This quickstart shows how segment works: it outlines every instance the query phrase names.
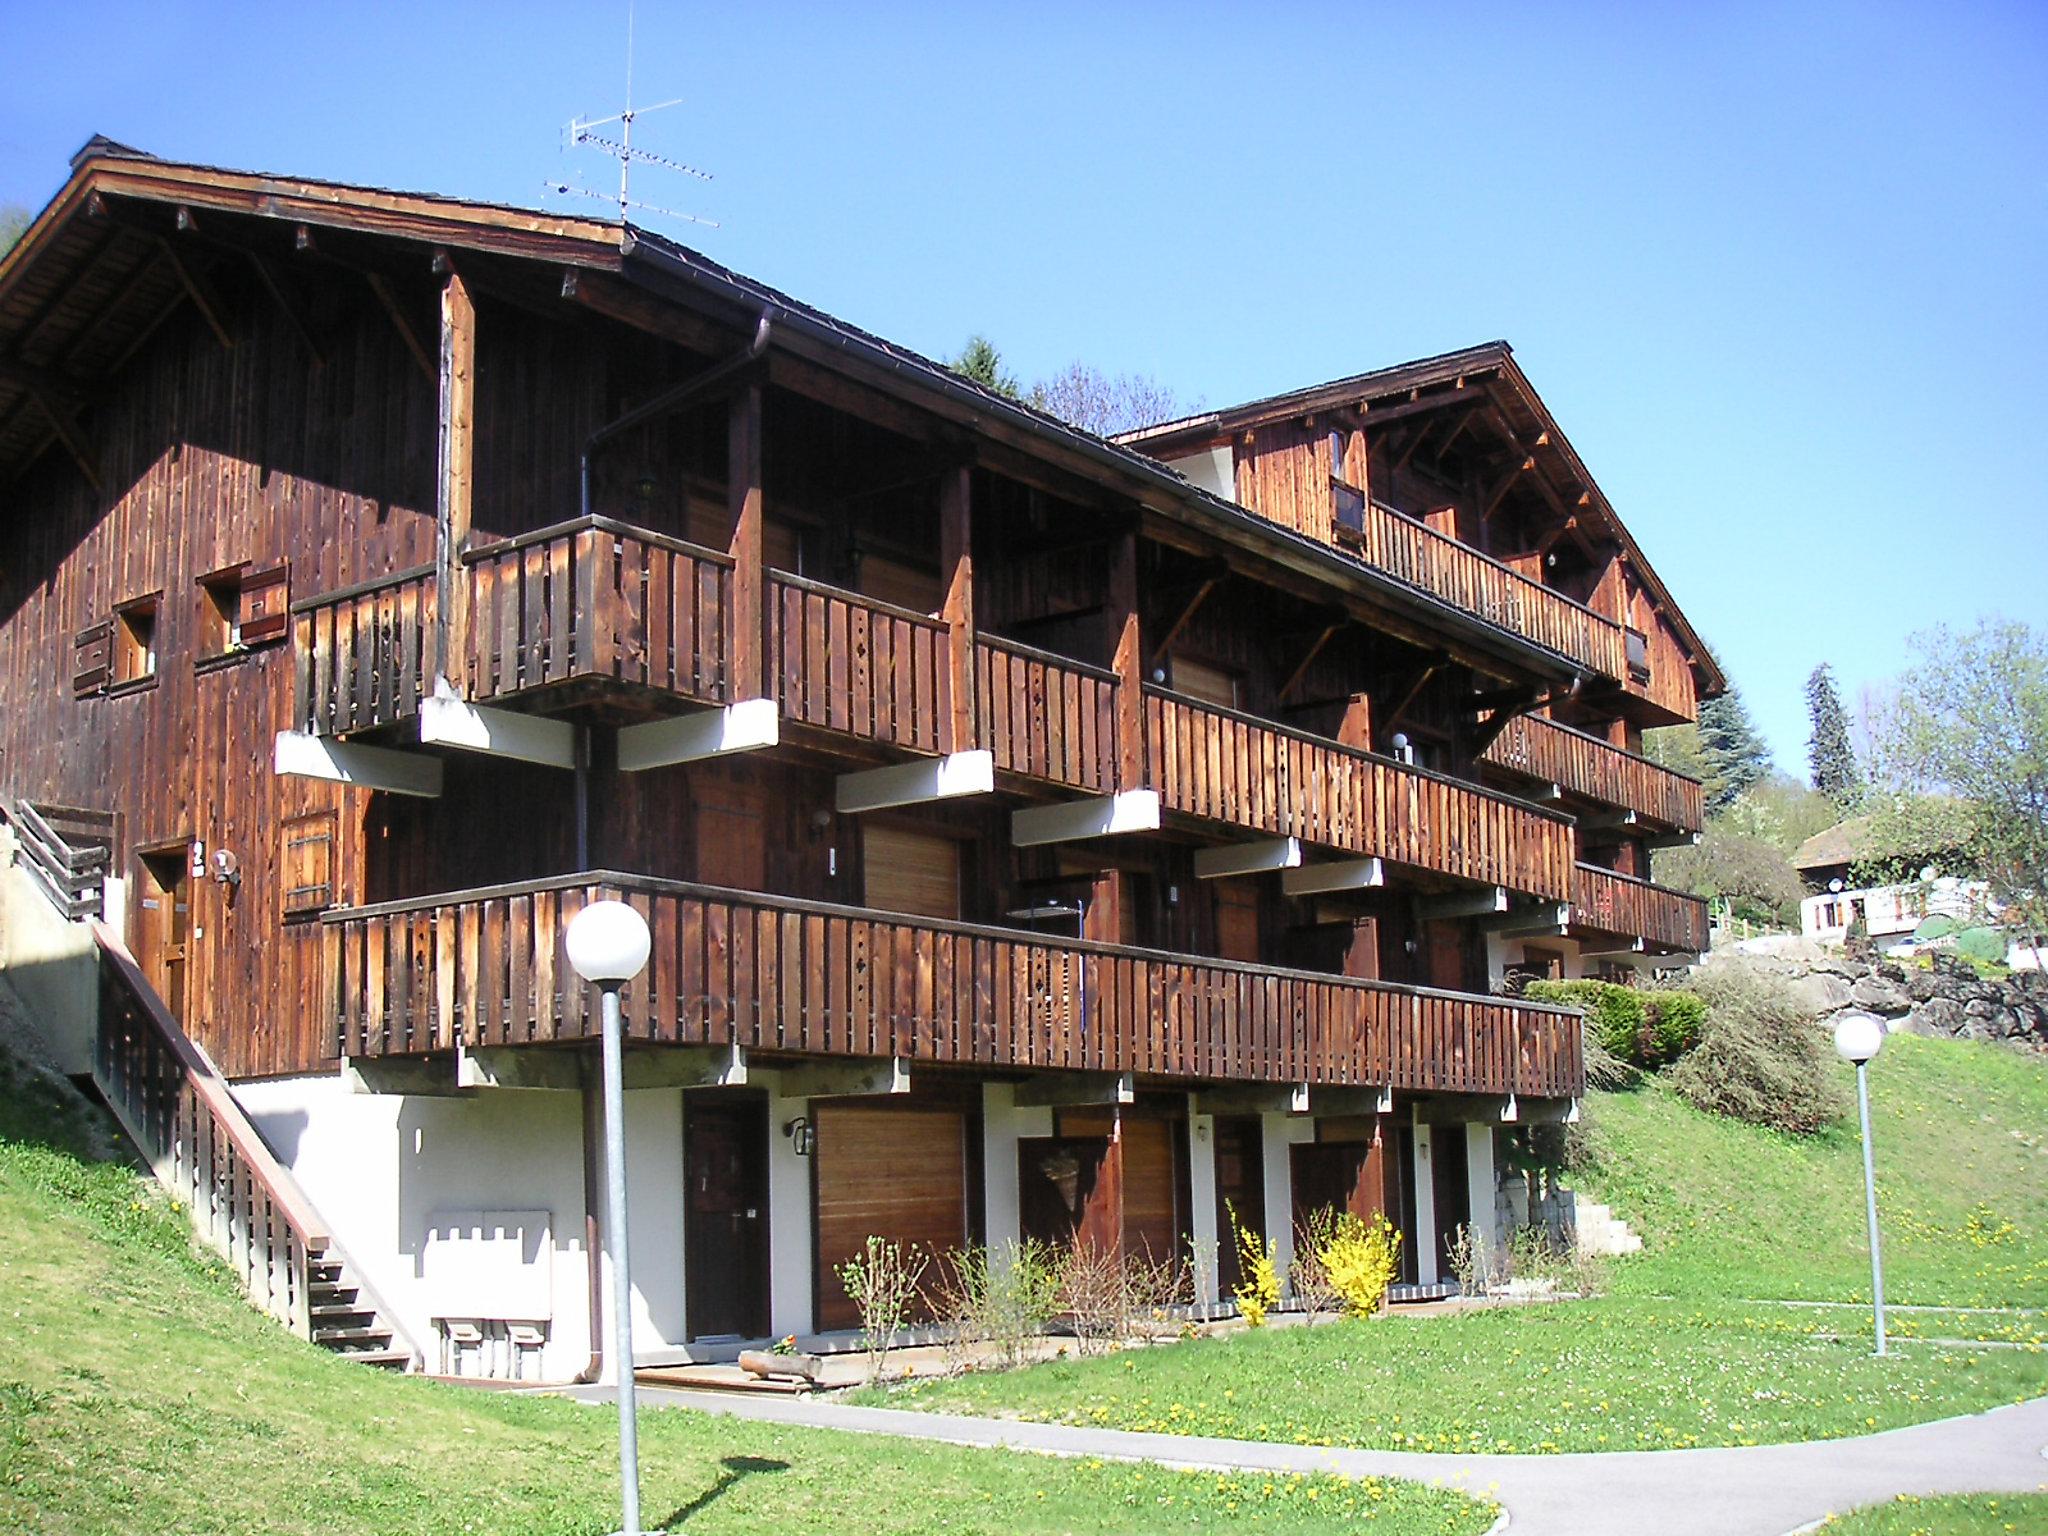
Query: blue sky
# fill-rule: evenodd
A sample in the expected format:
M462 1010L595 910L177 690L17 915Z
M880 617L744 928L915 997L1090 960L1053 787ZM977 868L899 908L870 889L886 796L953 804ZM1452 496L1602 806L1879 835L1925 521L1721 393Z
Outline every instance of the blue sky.
M720 220L717 231L651 221L727 262L902 342L944 356L981 329L1027 380L1074 359L1142 371L1214 406L1495 337L1505 338L1700 631L1718 648L1785 767L1804 771L1804 677L1832 660L1851 700L1899 669L1910 630L1995 613L2043 624L2048 491L2048 7L2029 5L1376 6L688 6L641 0L635 97L687 102L644 123L642 142L717 173L711 184L647 175L639 194ZM617 108L623 89L626 5L52 6L0 1L0 201L40 206L61 182L68 154L95 130L168 156L525 203L565 172L560 125Z

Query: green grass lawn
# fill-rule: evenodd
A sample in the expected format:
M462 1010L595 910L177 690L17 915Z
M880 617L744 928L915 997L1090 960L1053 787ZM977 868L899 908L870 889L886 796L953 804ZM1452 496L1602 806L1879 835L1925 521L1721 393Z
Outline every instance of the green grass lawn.
M1595 1166L1574 1182L1610 1205L1644 1238L1644 1251L1612 1267L1615 1292L1695 1297L1870 1299L1859 1139L1853 1117L1810 1139L1782 1136L1704 1114L1654 1083L1632 1092L1590 1094L1586 1111ZM1992 1044L1895 1035L1869 1070L1888 1300L1957 1306L2048 1307L2048 1064Z
M1922 1498L1903 1496L1887 1504L1830 1518L1821 1529L1831 1536L2015 1536L2037 1536L2048 1529L2048 1494L2021 1495L1977 1495Z
M431 1533L601 1533L616 1529L616 1416L551 1398L496 1395L385 1375L295 1341L239 1300L221 1268L191 1251L182 1220L135 1174L22 1140L22 1105L0 1081L0 1309L7 1349L0 1359L0 1530L69 1533ZM1040 1533L1188 1529L1315 1533L1363 1528L1401 1536L1472 1536L1492 1523L1494 1507L1453 1492L1386 1480L1230 1478L760 1426L672 1410L641 1416L646 1517L691 1533L823 1531Z
M1863 1321L1813 1311L1615 1298L1594 1301L1269 1329L896 1389L885 1400L898 1405L1132 1429L1383 1449L1537 1453L1757 1444L1855 1435L1994 1406L2048 1392L2048 1354L2036 1349L1954 1349L1906 1341L1885 1361L1871 1357L1868 1333L1836 1331Z

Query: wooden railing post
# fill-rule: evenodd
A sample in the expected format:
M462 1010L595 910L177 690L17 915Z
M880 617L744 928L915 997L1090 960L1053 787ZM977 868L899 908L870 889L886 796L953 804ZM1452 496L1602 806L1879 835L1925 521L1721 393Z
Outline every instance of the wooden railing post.
M941 615L948 627L948 656L944 677L948 691L941 713L940 749L948 754L976 746L975 625L971 536L971 468L964 464L948 468L942 476L940 490L940 570L947 585Z
M1113 656L1112 667L1118 677L1115 723L1117 776L1115 789L1134 789L1146 783L1144 734L1143 657L1138 591L1137 535L1135 527L1113 541L1105 608Z
M436 569L438 599L433 658L434 672L466 687L462 661L468 654L469 600L459 556L468 543L472 522L476 320L474 303L461 273L449 269L441 292Z
M768 694L764 627L766 596L762 416L763 390L759 382L750 382L737 389L730 404L728 439L728 496L733 522L729 552L734 563L731 604L732 630L728 651L731 700L745 701Z

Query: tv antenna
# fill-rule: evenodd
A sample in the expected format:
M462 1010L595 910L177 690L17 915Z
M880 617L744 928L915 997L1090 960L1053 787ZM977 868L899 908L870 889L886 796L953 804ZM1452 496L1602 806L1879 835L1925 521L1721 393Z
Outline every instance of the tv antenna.
M618 160L620 169L617 197L567 181L550 181L547 188L555 194L580 196L616 204L621 222L627 222L633 209L713 228L721 227L717 221L683 211L635 199L631 196L631 172L636 163L676 172L707 182L715 178L708 172L632 144L635 119L682 104L682 97L643 107L632 107L634 24L633 6L629 3L625 107L618 113L598 119L573 118L564 128L563 150L591 148ZM616 127L616 136L599 131Z

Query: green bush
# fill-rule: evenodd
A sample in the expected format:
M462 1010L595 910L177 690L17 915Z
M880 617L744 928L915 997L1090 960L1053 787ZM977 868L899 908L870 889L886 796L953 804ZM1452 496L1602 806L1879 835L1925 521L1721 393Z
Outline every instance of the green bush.
M1649 1001L1650 1025L1649 1031L1659 1065L1669 1065L1694 1050L1702 1037L1708 1010L1704 999L1692 990L1670 989L1651 993Z
M1692 1049L1701 1037L1706 1006L1695 993L1679 990L1647 990L1599 980L1585 979L1568 981L1539 981L1528 983L1523 994L1531 999L1577 1007L1586 1012L1588 1025L1588 1076L1595 1077L1593 1049L1627 1067L1653 1071L1670 1065Z
M1721 963L1703 969L1692 980L1705 1009L1698 1044L1669 1070L1666 1080L1681 1097L1708 1112L1797 1134L1813 1134L1848 1111L1848 1103L1825 1031L1808 1016L1790 982L1738 963Z

